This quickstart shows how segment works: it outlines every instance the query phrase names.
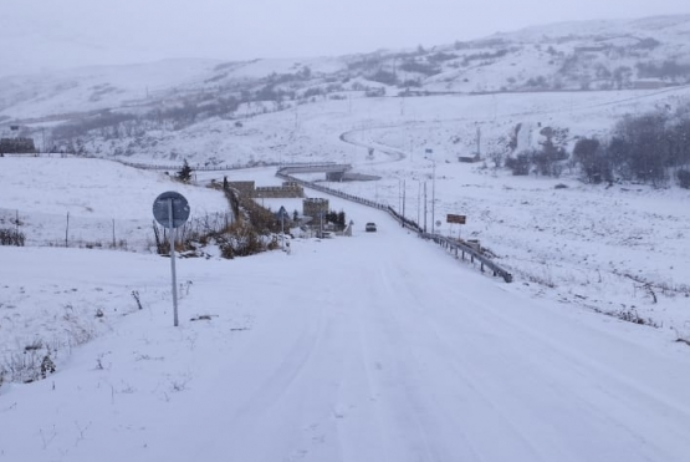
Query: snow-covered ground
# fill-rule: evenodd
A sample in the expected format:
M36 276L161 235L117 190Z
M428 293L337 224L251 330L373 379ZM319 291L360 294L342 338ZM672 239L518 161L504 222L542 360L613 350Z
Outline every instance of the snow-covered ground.
M228 213L228 203L221 191L205 188L193 187L176 182L164 173L147 172L106 160L50 157L4 157L0 169L0 228L17 229L25 235L27 244L82 247L116 247L139 251L150 249L155 243L152 227L153 218L152 211L154 199L164 191L176 191L184 195L193 207L190 221L212 215Z
M352 163L355 171L382 177L372 182L325 183L331 187L384 203L442 234L477 239L516 277L512 285L487 275L406 231L384 213L330 197L332 210L343 210L355 224L355 236L321 240L294 239L290 256L278 251L240 260L188 259L178 261L181 326L173 329L169 260L152 254L151 203L161 191L176 190L188 197L194 216L227 212L227 202L218 191L176 184L162 174L141 171L105 160L58 158L0 158L0 228L20 229L27 236L27 248L0 247L0 360L15 381L0 386L0 461L180 460L346 460L685 461L690 450L686 429L690 427L690 349L677 338L690 339L689 191L633 185L585 186L567 169L562 178L514 177L488 163L461 164L456 157L474 153L478 132L483 155L520 123L522 148L535 144L541 126L569 128L572 136L603 133L621 116L657 107L674 109L687 93L687 87L661 91L453 96L422 98L369 98L323 102L247 119L240 128L232 121L215 120L159 136L156 146L128 160L161 161L188 156L192 163L214 158L225 164L250 161L332 161ZM280 184L272 168L196 173L200 186L213 179L256 180L258 186ZM40 361L49 349L58 371L45 380L23 385L21 368ZM266 200L266 207L300 209L299 200ZM447 213L467 215L467 225L451 227L444 221ZM113 242L135 252L98 250ZM362 231L369 220L380 225L377 234ZM627 316L660 328L621 321Z
M303 162L330 160L365 163L367 151L364 147L356 148L341 141L340 136L347 132L347 138L360 144L375 143L396 147L414 157L421 158L427 148L433 149L439 161L456 161L459 155L473 155L476 150L477 129L480 133L480 149L484 155L499 149L499 138L507 141L517 126L521 125L520 148L535 146L540 139L539 131L546 126L569 130L569 143L573 144L576 137L605 135L624 115L637 114L654 109L675 109L688 98L688 86L660 90L596 92L510 93L464 96L450 96L378 98L355 97L342 100L331 100L296 106L289 109L239 120L211 118L181 130L153 131L143 136L93 140L85 145L89 151L107 157L117 150L128 153L127 160L137 162L179 163L183 158L194 164L242 165L254 161L279 162ZM264 107L254 102L252 106Z
M690 425L689 349L664 332L603 316L548 299L535 298L521 290L522 280L510 286L450 257L439 248L410 234L381 212L332 199L332 209L343 209L356 224L354 236L323 240L293 240L291 255L278 251L237 260L178 260L181 326L173 328L169 260L152 255L79 249L0 247L1 339L12 338L18 347L45 339L64 321L101 335L82 346L58 346L57 373L32 384L5 384L0 391L0 460L109 461L131 460L286 461L430 461L434 460L539 461L568 460L685 461L690 447L686 430ZM364 233L363 223L377 221L379 233ZM25 313L34 313L33 324L19 321ZM139 310L131 292L137 291L143 310ZM22 331L33 334L31 338L15 335Z
M244 130L255 130L254 135L228 138L238 143L227 155L231 156L244 149L261 159L282 162L327 160L352 164L356 172L381 176L381 181L327 184L333 188L389 205L402 213L404 196L406 217L424 223L424 182L427 188L427 229L433 226L443 234L479 240L535 295L608 313L639 318L686 337L690 334L690 259L687 242L690 227L689 192L671 185L667 190L628 184L597 187L580 183L577 167L566 168L560 178L512 176L508 170L494 169L491 160L474 164L458 163L458 156L476 153L477 128L480 127L480 150L486 159L495 148L494 142L518 124L522 124L521 149L537 145L541 126L568 128L572 134L604 134L620 117L657 107L677 107L686 90L675 89L666 91L496 95L339 101L301 107L293 114L278 113L257 117L246 124ZM261 176L251 169L227 172L229 180L257 179L258 184L278 184L271 171ZM467 224L461 227L446 224L446 214L467 215ZM222 180L223 174L208 173L199 178ZM311 180L324 179L323 174L303 176ZM432 220L432 190L435 183L435 203ZM368 147L376 148L371 159L368 155Z

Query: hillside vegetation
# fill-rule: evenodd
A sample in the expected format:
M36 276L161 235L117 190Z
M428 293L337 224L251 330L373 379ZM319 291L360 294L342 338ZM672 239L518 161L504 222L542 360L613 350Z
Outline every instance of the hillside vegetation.
M185 158L199 165L255 165L286 160L330 160L343 157L343 147L315 142L309 119L331 113L341 114L342 123L328 127L339 135L354 128L457 119L459 127L448 150L457 158L472 150L474 131L481 128L486 154L497 166L507 166L517 174L532 173L557 176L569 165L579 162L589 182L610 181L618 171L620 178L664 183L688 162L684 136L671 143L664 137L667 154L654 174L630 173L648 166L614 169L588 154L570 155L579 139L593 137L607 144L615 129L619 140L635 126L654 124L657 135L664 123L682 131L686 124L683 93L690 80L690 16L669 16L627 21L593 21L537 27L472 41L398 51L382 50L366 54L303 60L259 60L243 62L171 61L137 66L73 70L53 75L0 79L0 123L22 127L19 135L35 138L40 150L108 157L180 162ZM420 107L440 105L410 103L417 98L443 100L444 109L431 113ZM544 105L514 95L554 94ZM438 144L438 127L427 126L423 139ZM647 139L645 146L655 152L661 149ZM596 100L617 108L601 108L592 103ZM387 111L380 111L383 99L396 100L385 104ZM591 117L595 113L607 113L607 118ZM634 99L636 106L619 104ZM625 142L612 149L627 149ZM607 95L590 99L589 94ZM641 157L629 151L625 156ZM666 99L653 97L665 93Z

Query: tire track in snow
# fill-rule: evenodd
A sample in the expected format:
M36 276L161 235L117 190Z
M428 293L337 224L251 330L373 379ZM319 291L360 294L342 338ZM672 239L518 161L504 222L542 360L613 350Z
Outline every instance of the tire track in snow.
M451 368L456 376L461 379L457 382L466 386L472 393L474 398L480 398L483 403L483 411L492 410L504 424L509 424L507 428L523 445L529 452L528 459L532 461L549 460L538 455L539 452L533 443L521 432L517 426L511 424L510 419L482 389L478 381L457 368L454 362L444 364ZM419 307L424 306L423 300L408 286L400 282L407 278L390 277L388 274L384 274L388 292L400 299L404 298L412 301L404 306L414 310L415 320L421 322L414 327L417 331L425 323L429 328L422 330L426 334L430 332L440 346L445 347L449 358L454 359L456 352L450 348L439 334L434 324L430 322L428 314L420 311ZM468 446L470 454L470 460L498 460L491 456L486 457L464 433L462 437ZM445 402L435 402L437 415L447 415L443 410ZM418 419L427 421L431 420L429 411L425 413L424 417L419 417L422 413L418 411ZM448 460L454 456L451 450L445 457L432 460ZM409 357L415 357L415 353L408 344L407 351ZM449 428L457 428L457 422L451 421L447 424ZM400 314L395 314L398 324L402 326ZM402 267L390 265L396 272L400 272ZM421 364L420 359L416 357L416 363ZM434 427L439 427L437 423ZM507 444L504 439L503 444Z
M601 427L618 427L620 431L629 435L628 441L636 441L639 445L631 445L630 449L619 446L615 447L619 452L616 457L621 457L621 452L630 452L628 460L637 460L634 456L646 458L665 452L659 445L654 446L652 451L648 451L647 457L638 453L640 446L653 446L648 443L644 443L647 439L644 434L634 430L623 422L615 419L606 413L602 413L602 409L607 409L614 401L623 402L620 397L610 392L605 393L607 399L605 403L599 403L604 408L594 406L588 399L587 391L581 393L576 385L593 381L592 371L582 364L574 363L578 366L577 371L569 372L570 376L576 372L579 379L575 380L566 389L562 383L559 389L553 384L543 383L534 378L532 385L536 388L540 387L552 390L553 395L564 394L570 399L576 401L577 406L570 406L582 410L587 410L584 414L596 419ZM473 364L463 361L461 355L452 354L457 345L447 339L445 334L441 334L438 325L427 316L423 320L430 325L430 329L449 353L448 357L452 359L451 363L458 374L465 377L466 382L474 383L477 393L487 396L482 390L488 388L494 390L494 395L500 396L500 387L491 386L491 378L484 373ZM469 300L463 300L473 307L463 311L464 321L476 326L484 326L482 329L506 331L499 326L506 321L502 317L486 316L487 311L492 313L496 308L489 306L478 306ZM561 370L564 364L556 364L556 357L564 353L552 343L546 344L553 351L547 355L540 355L540 363L546 358L553 360L551 366ZM476 386L482 382L460 371L473 370L484 376L485 386ZM531 344L541 344L544 339L523 331L523 339L531 339ZM532 368L541 374L538 378L548 378L549 374L542 371L546 369L542 363L538 369ZM506 364L510 364L512 356L503 352L500 359ZM679 420L679 425L673 433L678 433L675 439L682 438L681 434L683 426ZM493 356L502 351L488 345L484 348L491 350ZM514 420L509 413L503 413L507 421ZM521 428L520 422L513 422L514 428ZM459 299L455 298L448 302L458 304ZM558 460L564 460L566 454L560 454ZM618 407L625 408L626 404L630 405L635 403L623 403ZM501 399L506 404L511 405L509 400ZM505 393L509 394L510 390L506 389ZM516 341L516 347L520 345ZM544 460L550 459L546 456ZM668 440L673 441L674 437ZM617 377L607 374L611 377Z
M406 399L403 418L412 421L422 448L415 448L420 460L427 461L442 461L454 459L458 454L441 446L438 436L432 440L430 431L438 430L439 424L431 419L429 412L425 410L421 393L424 387L424 382L419 375L423 369L410 344L406 342L404 336L406 332L398 312L402 307L400 303L390 304L391 299L397 302L403 299L400 295L410 292L405 289L400 290L392 284L388 271L389 265L382 265L378 268L379 274L378 278L385 289L385 294L376 293L377 297L384 297L384 302L380 304L389 318L390 326L386 336L402 351L398 351L395 366L395 376L399 381ZM469 441L465 439L467 455L471 460L482 460Z
M588 410L588 414L597 418L607 427L618 427L622 433L628 434L630 441L641 442L651 450L647 456L651 460L657 455L665 452L665 444L651 444L646 433L631 427L628 422L638 420L649 407L640 405L645 401L652 403L652 407L662 408L666 419L671 419L673 423L665 422L666 430L658 435L666 434L669 444L683 438L687 434L684 430L690 422L690 413L682 403L668 401L659 395L643 388L633 381L622 378L620 374L615 374L605 366L565 346L565 342L559 342L528 325L517 321L515 317L503 316L495 311L493 307L487 306L484 312L493 318L492 324L496 325L500 323L508 324L513 331L518 330L523 333L522 338L548 346L547 354L540 355L540 362L549 362L554 369L563 368L564 359L568 361L567 373L578 377L571 383L588 384L594 388L583 391L575 385L559 392L567 391L572 399L578 400L578 408ZM592 403L592 393L597 395L599 407ZM611 415L614 409L618 417ZM670 454L665 460L671 460Z

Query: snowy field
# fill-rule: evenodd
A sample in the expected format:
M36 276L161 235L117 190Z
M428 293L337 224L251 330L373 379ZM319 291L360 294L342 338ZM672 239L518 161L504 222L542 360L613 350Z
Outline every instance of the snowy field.
M690 425L689 349L662 332L524 293L520 280L511 286L452 259L439 248L410 234L381 212L332 199L332 208L343 209L356 224L354 236L322 240L293 240L291 255L278 251L237 260L178 260L181 326L173 328L168 260L153 255L81 249L0 247L1 339L12 338L18 347L50 337L65 321L95 335L84 345L57 346L57 373L33 384L5 384L0 391L0 460L101 461L245 461L249 460L314 461L430 461L434 460L537 461L684 461L690 448L686 430ZM377 221L379 233L364 233L363 223ZM34 313L33 319L15 323L25 313ZM131 294L138 292L141 311Z
M457 155L472 152L479 124L486 148L518 122L535 134L542 123L589 135L605 130L622 114L679 101L682 92L631 92L602 94L520 95L343 101L316 104L251 119L238 133L221 121L161 140L162 152L172 146L208 157L225 155L228 163L249 157L280 162L322 160L352 163L356 172L379 175L381 181L323 184L393 206L414 220L424 223L423 182L427 182L427 227L450 236L478 239L516 276L512 285L491 277L404 230L384 213L332 198L330 207L355 221L355 236L321 240L294 239L290 256L278 251L240 260L188 259L178 261L181 327L172 328L169 260L152 254L151 203L160 192L176 189L188 198L195 216L228 211L222 194L203 187L182 187L160 173L143 172L108 161L53 158L0 158L0 228L19 226L27 237L27 248L0 247L0 358L19 368L51 351L58 370L46 380L24 385L19 380L0 386L0 460L75 461L107 460L426 461L441 460L530 461L685 461L690 450L686 429L690 427L690 349L677 338L690 338L689 191L633 185L586 187L568 170L561 178L513 177L486 164L459 164ZM196 174L200 186L213 179L255 180L259 186L280 184L272 168ZM264 200L266 207L299 210L299 200ZM445 224L447 212L468 216L462 229ZM122 239L131 252L98 250ZM659 328L622 321L620 316L634 317ZM379 233L364 233L365 222L377 222ZM523 147L537 142L526 135ZM70 226L64 248L68 212Z
M0 228L17 229L24 234L28 245L119 248L137 251L148 251L155 246L152 209L154 200L160 193L171 190L182 193L189 200L193 211L189 221L217 213L224 214L228 212L228 204L223 194L215 190L188 186L171 180L166 174L142 171L113 162L96 159L41 157L8 157L0 159Z
M612 314L628 316L686 336L690 335L690 257L687 244L690 216L688 205L690 193L673 185L663 190L631 184L595 187L581 184L577 167L567 167L560 178L514 177L507 171L494 169L490 156L519 124L518 150L538 146L541 127L568 128L570 149L579 136L603 136L624 116L656 109L673 110L688 99L687 86L660 90L502 94L413 98L366 98L321 102L249 119L241 129L224 120L192 127L187 133L169 134L151 154L162 158L174 145L178 152L196 153L198 162L211 157L230 163L245 159L284 163L331 161L352 164L356 172L381 176L381 181L327 184L328 186L389 205L402 213L403 201L406 216L422 224L424 204L423 182L427 185L427 229L436 228L443 234L480 240L535 295ZM249 170L228 172L229 179L256 179L259 184L279 184L270 170L263 176ZM445 224L448 213L467 215L467 224L461 227ZM458 163L458 156L471 156L478 150L487 160L476 164ZM222 179L222 174L200 174L200 178ZM435 186L434 219L431 206L432 182ZM323 175L309 175L304 179L323 180ZM440 227L431 224L440 219Z

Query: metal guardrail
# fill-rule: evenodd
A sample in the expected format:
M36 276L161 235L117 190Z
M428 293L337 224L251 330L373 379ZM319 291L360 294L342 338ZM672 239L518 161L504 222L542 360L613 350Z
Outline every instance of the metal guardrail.
M432 240L443 247L461 255L463 260L467 254L472 262L479 261L481 271L484 272L487 268L492 272L494 276L500 276L505 282L509 283L513 281L513 275L474 248L466 244L438 234L427 233L414 221L401 216L390 206L339 191L331 188L293 177L287 173L290 168L279 168L276 174L277 177L298 183L305 187L326 193L337 197L381 210L386 211L404 227L417 233L419 237L428 240Z
M218 165L208 166L189 164L189 167L194 171L214 171L237 170L267 167L277 167L281 170L291 173L303 173L311 171L319 172L326 171L340 171L353 169L350 164L339 164L335 162L315 162L293 163L265 162L240 165L236 164L230 165ZM157 170L176 171L182 169L185 164L158 164L130 162L124 160L116 159L115 161L127 166L147 170ZM312 170L303 170L305 169L314 169Z
M254 165L218 165L212 166L188 165L194 171L223 171L249 169L253 168L272 167L279 166L279 163L271 162ZM147 170L177 171L183 168L184 164L174 165L153 164L130 162L119 160L117 162L130 167Z
M455 252L456 256L460 253L464 260L467 253L472 263L477 259L480 263L480 268L483 273L486 267L487 268L492 271L494 276L499 276L503 278L505 282L509 283L513 281L513 277L511 273L502 268L490 259L483 255L475 249L467 245L447 237L436 234L425 233L421 233L420 237L433 240L444 248L456 251Z
M281 166L280 169L283 173L288 175L298 173L317 173L324 172L328 173L335 172L345 172L351 170L352 166L349 164L340 164L328 162L326 163L294 164Z

